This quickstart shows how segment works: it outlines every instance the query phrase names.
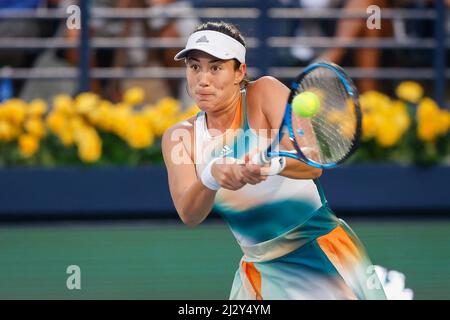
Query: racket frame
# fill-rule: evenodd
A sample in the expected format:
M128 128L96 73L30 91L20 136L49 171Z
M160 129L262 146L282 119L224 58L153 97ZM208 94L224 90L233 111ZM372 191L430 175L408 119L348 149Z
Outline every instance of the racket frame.
M266 151L262 153L260 158L262 163L269 163L271 157L287 157L302 161L307 164L313 167L324 169L334 168L349 158L356 150L359 146L362 126L362 113L360 108L358 92L353 82L341 67L333 63L322 61L307 66L291 85L291 90L280 127L276 137ZM335 73L343 84L348 94L351 98L353 102L355 110L356 126L351 148L343 158L336 162L324 164L319 163L308 158L302 151L295 138L294 131L292 127L292 102L297 93L300 83L305 76L315 69L320 67L324 67L329 69ZM288 131L289 137L295 149L295 152L289 151L273 151L280 142L284 134L284 126Z

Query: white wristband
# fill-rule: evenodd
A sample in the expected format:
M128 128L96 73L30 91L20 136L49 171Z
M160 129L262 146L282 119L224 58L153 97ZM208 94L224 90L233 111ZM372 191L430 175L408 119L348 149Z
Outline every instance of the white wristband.
M220 190L221 186L212 175L212 165L218 160L222 158L216 158L211 161L208 164L201 174L201 182L208 188L215 191Z
M275 158L271 158L270 164L270 168L267 175L276 175L278 174L285 168L286 164L286 158L284 157L273 157Z

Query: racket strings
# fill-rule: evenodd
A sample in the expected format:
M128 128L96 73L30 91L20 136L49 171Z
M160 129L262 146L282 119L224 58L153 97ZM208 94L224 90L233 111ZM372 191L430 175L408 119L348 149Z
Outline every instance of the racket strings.
M335 138L335 130L329 127L327 123L324 121L323 116L324 112L320 112L314 117L311 120L319 149L320 157L320 162L329 162L332 154L339 156L339 150L343 148L340 140ZM322 110L326 108L326 106L330 104L330 97L336 94L326 94L326 89L333 89L333 84L329 77L321 74L316 74L318 75L306 77L302 82L301 91L314 91L322 98L321 105ZM325 143L331 139L333 139L336 144L331 144ZM320 82L316 80L320 78Z
M329 92L326 96L327 99L324 105L328 110L333 110L330 108L336 108L341 110L342 123L349 121L347 117L351 117L352 113L345 112L345 106L341 103L350 98L345 90L344 92L342 83L333 72L328 69L326 69L329 73L333 73L328 75L326 88L327 88ZM327 118L325 112L319 114L320 121L317 125L323 127L326 134L325 138L331 138L336 143L332 153L337 158L341 158L345 156L346 150L349 144L351 145L353 139L349 139L344 135L340 134L339 124L335 123L330 123ZM318 70L323 72L323 69ZM354 119L350 119L352 122Z

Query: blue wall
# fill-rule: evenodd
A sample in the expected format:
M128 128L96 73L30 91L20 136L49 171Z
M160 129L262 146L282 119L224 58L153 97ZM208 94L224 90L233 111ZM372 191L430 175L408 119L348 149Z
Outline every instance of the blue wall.
M0 169L0 216L29 215L70 215L83 216L97 214L109 216L127 214L138 216L143 215L176 216L168 188L165 168L156 167L119 168L106 168L86 169L82 168L26 169ZM388 212L410 213L416 211L424 213L445 212L450 214L450 192L447 185L450 180L450 167L434 167L429 169L384 165L355 165L326 171L321 178L329 204L335 211L347 213L353 212L379 215Z

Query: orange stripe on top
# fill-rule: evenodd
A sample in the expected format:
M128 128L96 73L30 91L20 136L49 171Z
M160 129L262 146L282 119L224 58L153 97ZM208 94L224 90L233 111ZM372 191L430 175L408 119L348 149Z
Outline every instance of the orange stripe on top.
M238 103L237 103L235 112L233 120L229 128L228 129L236 130L242 128L243 124L242 122L243 117L242 104L242 96L240 96L239 99ZM207 122L205 119L206 123L206 127L209 127L207 126Z
M240 97L238 102L236 108L235 114L232 122L230 126L225 132L223 135L216 136L212 137L214 138L213 146L212 144L213 149L219 149L223 148L224 144L228 142L228 143L232 141L236 135L238 130L243 127L242 126L243 113L242 110L242 97Z
M232 123L230 127L230 129L236 130L242 127L242 96L240 95L236 110L234 118Z
M346 274L344 273L353 267L351 266L361 261L361 256L360 251L342 227L338 226L333 230L329 233L325 235L318 238L317 241L320 247L325 253L332 263L341 274Z
M242 267L244 271L256 294L256 300L263 300L261 292L261 275L259 271L256 268L253 263L243 261L242 263Z

